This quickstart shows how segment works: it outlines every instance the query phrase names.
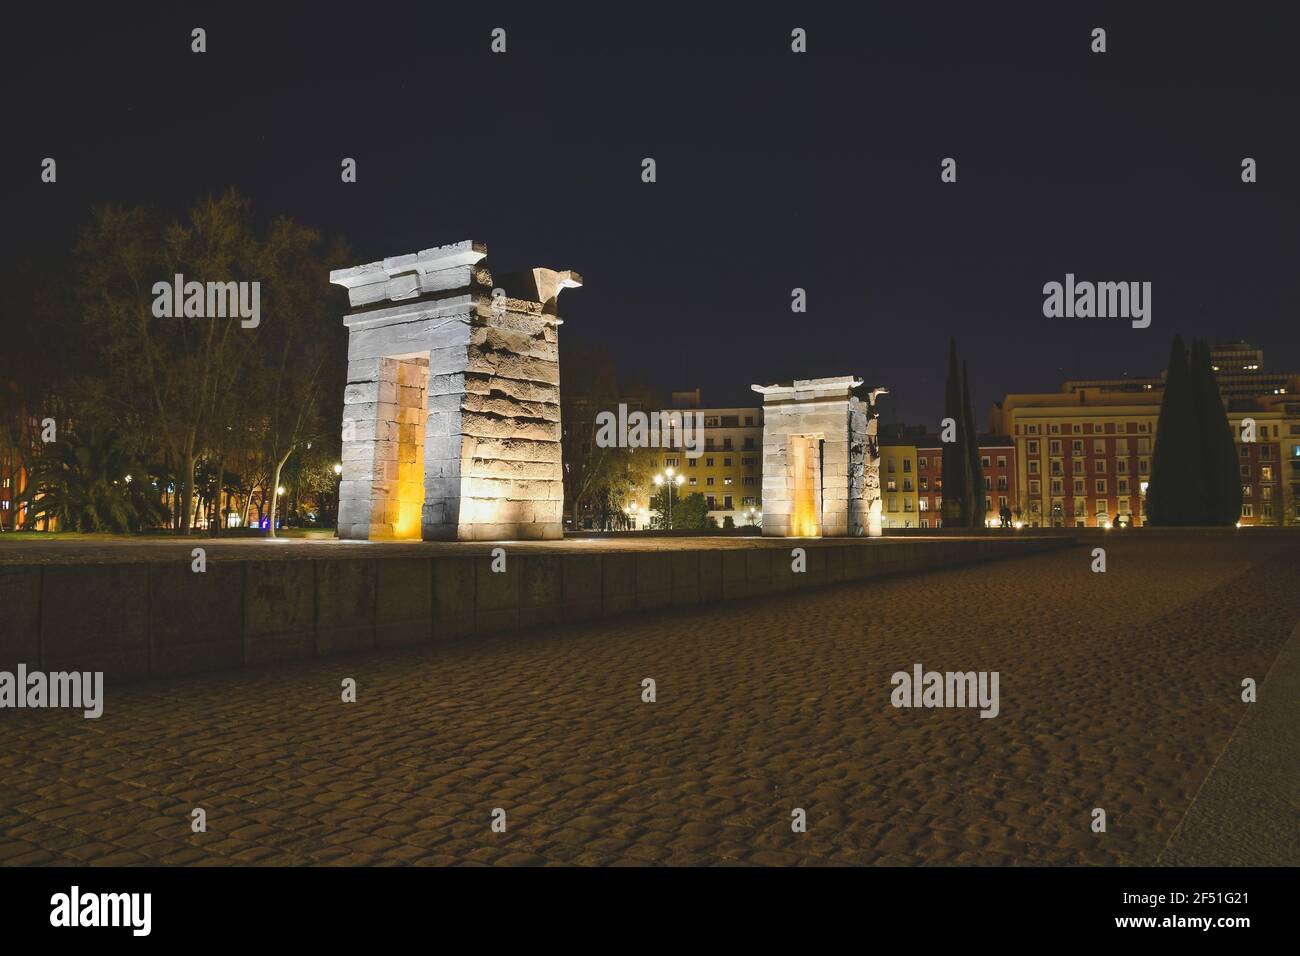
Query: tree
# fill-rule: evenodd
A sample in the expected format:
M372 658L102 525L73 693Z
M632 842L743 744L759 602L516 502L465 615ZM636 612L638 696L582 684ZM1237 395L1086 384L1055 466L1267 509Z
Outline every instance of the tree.
M1190 363L1191 390L1198 431L1201 438L1205 494L1204 523L1214 526L1233 526L1241 517L1242 495L1238 456L1231 425L1228 421L1212 362L1208 342L1193 340Z
M266 454L270 511L267 537L275 537L280 497L277 493L285 466L292 454L323 440L337 441L341 411L332 404L322 405L323 387L327 381L342 382L347 374L341 362L340 335L327 332L336 326L333 297L321 294L321 275L344 264L350 256L340 242L326 247L319 233L283 217L274 220L258 261L265 279L263 298L263 323L259 325L252 397L264 411L265 429L263 439Z
M983 527L986 510L984 504L984 482L981 461L981 454L970 395L966 364L963 359L962 365L963 415L962 422L970 468L967 492L967 518L966 527L973 528Z
M617 449L601 447L597 442L597 416L601 411L616 410L619 400L617 378L612 360L604 350L576 343L561 350L561 442L563 462L563 484L566 507L575 528L580 525L582 505L607 483L611 471L617 473Z
M1205 496L1204 460L1200 426L1197 417L1186 349L1180 336L1174 336L1158 422L1147 499L1148 521L1154 526L1196 525L1205 519Z
M229 461L236 462L250 493L257 487L274 508L274 483L291 455L315 439L336 449L342 388L323 389L324 382L343 382L347 334L337 320L336 289L329 288L321 276L350 259L342 243L325 243L315 231L280 217L263 230L255 223L251 202L232 190L193 204L183 219L171 221L149 209L108 206L95 210L77 245L77 295L84 338L99 360L100 372L77 384L87 414L107 417L133 447L156 449L164 467L176 473L173 526L184 535L195 525L194 505L218 505ZM243 292L249 305L256 289L258 317L220 314L211 300L194 315L155 315L156 283L170 284L178 274L185 283L214 283ZM207 481L207 496L197 494L200 465Z
M180 274L189 282L256 280L257 243L252 235L249 203L232 190L218 199L210 198L193 206L186 221L165 222L149 209L107 206L95 210L77 245L79 294L88 336L103 359L107 373L100 382L105 407L119 420L146 423L178 472L179 532L188 533L192 523L196 465L210 438L218 407L238 386L239 375L253 342L236 318L154 316L154 284Z
M42 267L31 261L18 261L4 278L5 295L0 301L0 468L12 476L13 509L0 515L0 527L31 527L22 507L30 463L40 456L44 447L40 437L45 419L53 419L60 434L66 433L73 420L92 421L98 408L92 401L75 405L68 399L81 396L84 390L77 387L98 370L78 328L79 316L65 269Z
M697 492L682 496L675 488L670 492L666 485L650 499L650 507L652 511L652 526L656 528L667 528L667 494L673 494L671 526L673 530L699 530L716 526L716 519L710 518L707 502L703 494Z
M42 455L32 463L24 510L30 523L45 521L64 531L125 533L160 524L166 514L155 485L144 466L127 451L117 435L109 432L87 431L83 433L68 433L46 446Z
M943 443L942 462L942 516L945 527L969 527L971 492L973 478L968 442L963 385L954 339L950 338L950 349L948 373L945 391L945 419L951 419L955 426L955 441Z
M575 344L561 350L563 483L566 509L575 527L580 526L584 508L591 507L608 512L612 506L619 510L640 491L649 486L651 477L659 467L662 448L603 447L597 441L597 417L602 411L617 414L620 403L630 403L633 409L654 407L655 402L649 391L635 384L621 387L614 364L605 349Z

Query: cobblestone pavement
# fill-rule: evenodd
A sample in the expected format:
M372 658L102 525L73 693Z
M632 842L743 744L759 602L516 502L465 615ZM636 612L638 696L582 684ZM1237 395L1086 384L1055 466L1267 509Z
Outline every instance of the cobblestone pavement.
M1156 860L1242 715L1241 678L1262 680L1300 616L1300 537L1243 535L1208 538L1105 537L1109 571L1091 574L1089 546L964 568L681 612L112 689L98 722L71 711L0 711L0 863L88 863L249 864L731 864L1150 864ZM927 669L999 671L1001 714L989 720L970 709L913 710L890 707L890 674L919 662ZM357 678L359 703L340 703L340 680ZM208 833L190 833L190 811L207 810ZM1108 832L1089 832L1093 807L1107 810ZM807 833L791 832L791 810L807 810ZM641 680L657 681L657 703L641 702ZM491 812L506 809L508 832L491 832Z

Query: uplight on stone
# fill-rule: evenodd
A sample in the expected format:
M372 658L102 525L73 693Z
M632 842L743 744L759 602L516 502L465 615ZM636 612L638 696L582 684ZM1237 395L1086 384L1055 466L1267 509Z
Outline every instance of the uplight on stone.
M763 536L790 537L882 535L876 397L887 390L875 388L865 402L853 393L864 382L850 376L751 386L764 397L763 464Z
M354 311L343 319L349 330L348 372L344 400L342 469L339 508L339 537L345 539L420 538L427 540L533 540L562 538L563 487L561 466L557 298L560 291L583 284L577 273L538 268L494 278L486 264L486 245L466 241L330 273L330 282L347 287Z

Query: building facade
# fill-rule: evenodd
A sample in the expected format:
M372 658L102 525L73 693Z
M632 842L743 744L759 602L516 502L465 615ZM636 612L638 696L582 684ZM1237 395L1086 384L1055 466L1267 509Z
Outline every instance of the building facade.
M920 520L918 456L918 447L906 438L890 436L881 439L881 463L882 527L886 529L921 527Z
M705 432L699 456L692 457L686 448L659 449L658 469L665 476L670 469L684 477L682 484L673 486L674 500L696 492L703 495L712 518L723 528L729 519L736 528L761 523L763 411L761 407L698 408L692 403L700 398L698 391L674 393L678 411L701 415ZM627 506L629 526L637 530L649 529L651 522L651 497L656 489L652 485L642 490Z
M1145 523L1147 487L1151 472L1163 386L1124 390L1067 383L1060 393L1009 395L993 408L991 418L994 427L1005 431L1014 446L1015 482L1021 491L1013 497L1017 518L1031 527L1111 527L1118 518L1137 527ZM1300 403L1289 399L1288 392L1227 400L1227 417L1237 443L1243 498L1241 521L1242 526L1300 524ZM1247 418L1254 423L1253 433L1242 427Z
M999 435L978 435L983 480L984 526L993 527L1000 523L1001 508L1005 505L1014 511L1018 492L1015 445L1007 436ZM944 444L936 436L927 434L917 438L918 504L919 519L917 526L923 528L942 528L943 475L942 468Z

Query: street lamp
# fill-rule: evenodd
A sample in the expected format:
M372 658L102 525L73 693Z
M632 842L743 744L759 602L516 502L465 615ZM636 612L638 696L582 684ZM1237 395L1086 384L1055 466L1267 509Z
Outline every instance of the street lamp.
M680 474L675 474L673 467L667 467L664 474L656 474L653 478L655 485L660 486L667 484L667 496L668 500L667 517L668 529L672 530L672 486L681 486L685 481L685 477Z

